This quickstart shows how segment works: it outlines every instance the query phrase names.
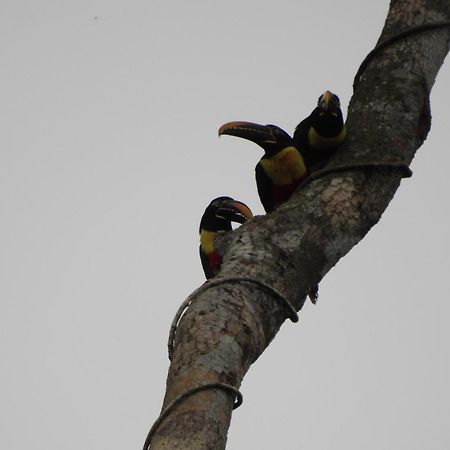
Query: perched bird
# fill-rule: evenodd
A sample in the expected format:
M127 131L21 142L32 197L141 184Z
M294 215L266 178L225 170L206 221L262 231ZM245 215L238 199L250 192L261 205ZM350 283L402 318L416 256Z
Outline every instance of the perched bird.
M301 149L302 154L307 167L311 171L321 167L326 160L330 157L338 145L345 139L347 132L344 124L343 117L338 96L329 91L327 91L319 97L317 106L308 117L298 124L294 133L293 138L296 146Z
M255 168L258 193L266 212L271 212L289 199L299 183L309 175L301 153L288 133L274 125L264 125L248 122L230 122L223 125L219 130L219 136L228 135L240 137L251 141L262 147L265 153L258 163Z
M222 262L222 257L218 252L215 243L215 239L218 232L226 232L232 230L231 222L243 223L253 218L252 212L244 203L234 200L229 197L223 196L213 200L206 209L201 219L199 230L200 236L200 256L204 272L207 279L214 277L219 273Z

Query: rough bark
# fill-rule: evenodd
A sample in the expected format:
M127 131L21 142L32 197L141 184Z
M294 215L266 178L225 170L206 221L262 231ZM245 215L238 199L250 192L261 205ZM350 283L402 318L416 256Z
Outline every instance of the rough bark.
M386 169L366 169L335 173L313 181L272 214L257 217L234 232L226 251L221 277L245 276L262 280L284 294L297 310L301 309L307 293L380 219L401 182L402 171ZM371 162L404 161L409 164L426 137L430 126L429 95L437 74L449 49L450 32L448 28L417 33L397 42L377 54L366 68L356 88L348 110L348 139L330 163L336 165ZM219 285L202 293L187 311L177 329L173 359L169 371L163 408L179 395L191 387L210 382L220 382L239 387L245 373L271 341L286 318L286 310L268 293L256 286L244 283ZM184 400L161 423L151 441L150 449L224 449L234 400L229 393L215 389L200 392ZM411 26L450 20L449 0L392 0L380 41Z

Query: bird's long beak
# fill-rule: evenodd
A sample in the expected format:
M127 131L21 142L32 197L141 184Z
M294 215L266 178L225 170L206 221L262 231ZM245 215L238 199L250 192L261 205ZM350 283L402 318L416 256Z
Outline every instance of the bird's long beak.
M224 135L229 135L238 137L246 139L251 141L259 145L265 143L276 143L277 141L271 129L267 126L254 123L250 122L240 121L230 122L225 124L220 127L218 132L219 136Z
M239 223L243 223L253 218L253 215L250 209L244 203L233 200L223 202L221 206L216 213L216 217L235 222Z

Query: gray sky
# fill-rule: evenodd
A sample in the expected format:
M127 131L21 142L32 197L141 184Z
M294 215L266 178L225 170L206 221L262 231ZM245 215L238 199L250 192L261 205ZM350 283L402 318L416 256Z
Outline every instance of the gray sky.
M318 97L326 88L338 93L344 106L349 102L353 77L365 54L374 46L384 21L389 1L241 1L215 2L82 0L74 1L1 1L0 6L0 40L2 63L0 86L2 132L0 136L0 299L0 448L9 450L38 449L139 449L162 404L168 365L166 343L170 322L180 302L204 280L198 257L198 222L205 207L214 196L230 195L247 203L258 214L264 213L256 192L253 169L262 152L255 146L239 139L216 138L219 125L235 119L277 124L290 132L313 108ZM405 180L379 224L322 281L318 306L306 303L298 325L286 321L276 339L249 372L242 385L244 405L233 414L227 449L377 449L440 450L450 447L449 305L446 280L449 264L449 208L447 203L449 71L448 63L441 69L432 97L433 126L429 137L413 162L414 178Z

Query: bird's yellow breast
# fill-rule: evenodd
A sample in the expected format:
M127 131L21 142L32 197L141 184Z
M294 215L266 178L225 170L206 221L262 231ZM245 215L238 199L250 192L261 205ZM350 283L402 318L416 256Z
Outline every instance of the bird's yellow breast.
M284 149L269 159L261 159L260 164L275 185L286 185L299 182L298 181L306 176L307 170L302 157L298 150L295 147L291 146Z
M341 143L345 139L347 131L345 126L338 135L333 137L325 137L318 134L314 127L310 127L308 134L308 141L309 145L313 147L326 148L334 147Z
M209 254L214 251L214 244L216 233L212 231L209 231L202 229L200 233L200 246L201 248L204 253Z

